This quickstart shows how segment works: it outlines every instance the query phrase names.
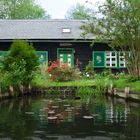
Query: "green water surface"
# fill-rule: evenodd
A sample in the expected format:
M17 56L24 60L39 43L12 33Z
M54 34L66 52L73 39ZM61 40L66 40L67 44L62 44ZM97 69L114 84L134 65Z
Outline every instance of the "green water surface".
M140 105L136 103L127 103L121 100L102 99L93 97L83 99L65 98L56 97L53 95L49 97L45 96L39 97L30 97L20 98L13 100L5 100L0 102L0 140L140 140Z

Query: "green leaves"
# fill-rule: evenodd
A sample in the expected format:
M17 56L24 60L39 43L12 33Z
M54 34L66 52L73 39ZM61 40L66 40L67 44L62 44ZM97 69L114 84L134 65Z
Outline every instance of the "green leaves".
M49 16L47 13L42 7L35 3L35 0L0 0L0 18L3 19L46 19L50 18L50 14Z
M6 86L12 86L16 88L22 85L24 86L29 84L33 78L34 76L35 71L37 70L38 62L38 58L34 49L31 44L23 40L17 40L15 41L14 41L8 53L5 57L2 63L1 73L3 76L3 78L1 80L1 84Z
M101 13L102 17L94 19L90 19L83 27L85 31L84 35L88 37L88 34L92 34L92 35L97 37L94 41L94 42L98 41L103 42L105 42L114 48L118 48L122 51L132 52L131 53L131 57L127 57L125 58L128 63L127 62L127 67L130 74L136 77L140 75L140 63L139 65L140 57L140 49L139 45L140 39L140 2L137 0L106 0L106 1L103 5L99 7L99 12Z
M78 20L88 19L92 16L93 12L93 11L85 6L78 3L77 2L76 6L74 6L69 9L68 10L65 17L67 18L65 19L80 19Z

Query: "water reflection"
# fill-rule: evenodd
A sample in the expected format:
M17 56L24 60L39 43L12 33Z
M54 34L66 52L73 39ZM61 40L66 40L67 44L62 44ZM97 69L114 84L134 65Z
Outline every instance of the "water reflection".
M3 139L12 140L47 140L79 140L83 139L88 140L138 140L140 137L140 108L139 110L140 105L135 103L129 103L122 100L113 100L109 98L108 99L94 98L89 98L77 100L71 99L52 98L42 97L35 97L33 98L29 97L27 98L23 98L15 100L7 100L0 102L0 140L5 140Z

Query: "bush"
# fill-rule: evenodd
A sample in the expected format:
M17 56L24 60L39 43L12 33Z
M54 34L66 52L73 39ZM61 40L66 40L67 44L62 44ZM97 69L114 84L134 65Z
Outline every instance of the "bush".
M133 82L140 81L140 77L133 76L129 75L126 80L126 82Z
M22 85L24 86L29 84L33 78L36 70L39 63L38 62L38 58L36 54L35 50L32 45L33 44L29 44L27 41L21 40L17 40L15 41L14 41L10 48L10 49L4 59L2 63L2 73L4 73L5 74L7 78L6 79L9 77L8 83L12 86L15 87L18 85ZM7 72L8 74L8 75L6 74Z
M91 79L94 78L95 74L92 61L89 61L88 65L86 67L86 71L85 69L86 73L86 77L91 78Z
M19 65L16 63L11 64L10 66L10 70L5 71L1 72L1 76L0 83L2 91L3 91L5 92L7 88L8 90L9 86L11 86L17 89L21 86L19 85L23 85L23 82L25 74L25 64L24 60L21 60L20 65Z
M54 81L69 81L77 79L80 77L78 69L71 69L69 65L65 63L60 63L60 61L58 60L53 62L52 61L51 66L48 67L48 70L47 70L50 75L51 79Z
M106 69L102 71L101 76L108 77L106 76L111 76L112 74L111 69Z

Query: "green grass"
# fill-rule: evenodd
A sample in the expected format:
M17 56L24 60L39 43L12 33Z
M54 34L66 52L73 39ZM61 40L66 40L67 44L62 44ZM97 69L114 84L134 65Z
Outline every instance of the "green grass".
M32 85L40 88L44 88L58 86L58 87L65 86L97 86L97 88L100 84L103 88L106 85L110 85L110 83L113 83L117 89L124 90L125 87L128 86L130 87L131 91L137 92L140 93L140 81L130 82L128 82L127 77L122 78L118 79L110 79L106 77L100 76L98 76L94 79L81 79L73 81L63 82L55 82L48 79L50 78L42 78L39 76L37 76L33 81Z
M113 82L116 88L118 88L122 90L123 89L127 86L128 86L128 81L127 83L126 79L115 79L117 80L113 80Z
M129 89L133 92L137 92L140 93L140 81L129 82L127 79L128 78L122 78L124 79L119 79L113 80L113 82L116 88L120 89L121 90L125 90L123 89L127 86L131 88ZM108 83L110 82L111 84L111 79Z
M53 86L94 86L95 84L95 80L85 79L81 79L73 81L63 82L55 82L48 79L47 78L45 79L38 77L36 77L33 82L33 85L36 85L38 87L42 87L43 88Z
M132 91L140 93L140 81L135 81L137 82L132 82L128 84L130 87L130 88Z

